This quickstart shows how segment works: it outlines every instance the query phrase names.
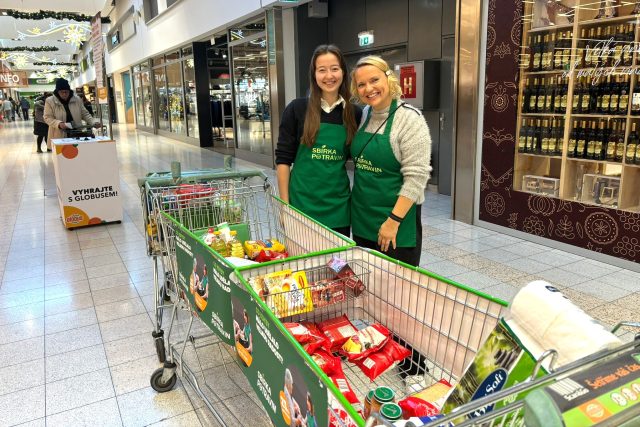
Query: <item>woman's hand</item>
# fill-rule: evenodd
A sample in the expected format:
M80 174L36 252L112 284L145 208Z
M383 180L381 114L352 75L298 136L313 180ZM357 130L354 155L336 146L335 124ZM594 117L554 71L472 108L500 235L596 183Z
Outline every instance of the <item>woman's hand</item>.
M379 230L378 237L378 244L383 252L387 252L391 244L394 250L396 247L396 237L399 227L399 223L389 218L382 224Z
M61 129L67 129L67 127L65 123L64 122L60 122L58 126L60 130Z

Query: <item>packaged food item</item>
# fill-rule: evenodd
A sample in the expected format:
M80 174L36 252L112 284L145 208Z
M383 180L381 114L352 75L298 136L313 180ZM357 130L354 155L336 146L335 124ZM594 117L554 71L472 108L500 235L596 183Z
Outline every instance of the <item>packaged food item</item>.
M357 397L343 373L341 365L338 365L334 371L329 377L341 393L342 393L349 403L354 404L360 404L360 403Z
M340 350L341 354L347 357L348 361L354 362L363 358L381 349L385 345L389 338L390 333L388 329L377 323L375 323L359 331L348 339L342 346Z
M264 247L269 250L282 253L286 251L285 246L276 239L272 238L273 239L268 239L264 240Z
M302 344L306 352L313 355L319 348L328 348L327 338L324 335L314 324L310 324L311 328L299 323L284 323L284 325L294 337L298 343Z
M340 363L341 363L340 358L336 357L322 349L320 349L311 355L312 358L325 373L330 376L336 371L341 370Z
M288 257L288 253L287 252L281 253L268 250L261 250L254 260L258 262L266 262L275 260L284 259Z
M215 190L209 186L201 184L180 184L175 191L176 198L180 205L182 207L186 206L190 200L213 195Z
M257 259L264 251L263 259L265 256L271 258L267 260L284 258L277 255L280 254L286 254L285 259L288 255L285 246L276 239L268 239L264 241L260 240L249 240L245 241L243 246L247 256L251 259Z
M303 271L292 273L291 270L283 270L283 271L271 273L251 279L250 283L255 291L278 317L286 317L307 312L313 310L313 305L310 292L305 272Z
M357 333L357 330L350 321L346 315L344 315L321 322L318 325L319 328L330 341L330 350L333 352L339 350L342 345L352 336Z
M208 246L212 246L212 244L215 238L216 238L215 234L215 230L213 228L209 228L207 232L203 238L203 242Z
M411 351L402 346L390 338L381 349L356 362L356 364L368 378L372 381L391 368L397 363L411 355Z
M395 398L395 391L389 387L385 386L379 386L374 390L373 397L371 401L371 412L380 412L382 406L386 403L390 403L394 402Z
M398 404L391 402L382 404L380 410L380 415L387 421L391 423L402 419L403 412L401 408Z
M307 352L311 354L317 349L321 348L329 352L331 348L331 344L329 340L323 332L319 328L316 323L310 322L302 322L302 325L306 327L309 331L314 340L307 343L304 347Z
M399 401L398 405L402 408L403 418L407 419L412 417L416 417L431 416L437 415L441 412L435 406L428 402L422 399L418 398L414 396L409 396Z
M411 395L429 403L435 407L440 411L441 410L452 387L452 385L447 381L443 379L435 383L421 391Z
M219 232L220 236L223 240L226 245L231 239L231 230L228 223L224 222L219 224L216 227L216 231Z
M342 280L346 287L352 292L354 296L359 296L365 289L365 285L355 274L347 262L335 256L328 262L327 266L336 273L336 277Z
M244 258L245 254L243 247L241 243L237 238L237 231L230 231L230 239L227 243L227 250L228 256L231 256L239 258Z
M313 302L316 308L320 308L342 302L346 300L344 284L341 280L322 279L315 282L311 285Z
M261 245L257 243L257 241L248 240L243 243L245 254L251 259L255 259L263 249Z

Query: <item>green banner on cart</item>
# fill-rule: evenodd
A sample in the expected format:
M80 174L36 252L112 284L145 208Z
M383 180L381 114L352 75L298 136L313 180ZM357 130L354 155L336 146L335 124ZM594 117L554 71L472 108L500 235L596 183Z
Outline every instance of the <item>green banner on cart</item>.
M176 255L178 270L178 286L181 292L185 293L192 306L204 323L225 342L229 344L234 344L232 333L233 329L231 309L231 287L230 276L234 271L212 253L208 247L181 228L176 228Z
M314 427L328 425L327 402L327 390L318 377L307 364L284 334L276 325L276 320L259 305L248 292L238 286L232 286L232 296L234 335L236 353L245 375L253 387L275 426L291 427L298 426Z

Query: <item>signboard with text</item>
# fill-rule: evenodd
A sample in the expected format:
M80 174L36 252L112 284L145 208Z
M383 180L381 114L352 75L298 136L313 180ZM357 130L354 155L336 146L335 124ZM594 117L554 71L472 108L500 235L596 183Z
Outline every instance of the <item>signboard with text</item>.
M101 14L99 13L94 16L91 22L91 40L92 46L96 80L96 85L99 89L105 86L104 82L103 47L102 29L101 18Z
M2 71L0 74L0 88L28 87L29 83L28 80L27 73L23 71Z

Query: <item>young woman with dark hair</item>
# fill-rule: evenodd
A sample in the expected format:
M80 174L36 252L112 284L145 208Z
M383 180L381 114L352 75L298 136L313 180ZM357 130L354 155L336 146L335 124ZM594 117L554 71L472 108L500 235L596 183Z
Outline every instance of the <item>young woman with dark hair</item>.
M314 50L309 69L310 92L309 97L294 99L283 112L276 151L277 177L280 197L284 200L313 218L336 231L348 236L350 232L350 185L345 166L349 151L348 147L356 132L361 116L361 109L350 103L351 95L349 88L347 65L341 52L335 45L320 45Z

